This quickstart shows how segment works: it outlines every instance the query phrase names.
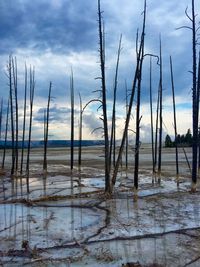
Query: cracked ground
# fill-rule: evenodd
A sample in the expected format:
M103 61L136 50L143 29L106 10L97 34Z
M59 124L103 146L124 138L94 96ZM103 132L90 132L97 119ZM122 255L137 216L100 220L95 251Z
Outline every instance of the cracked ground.
M102 153L101 149L85 148L83 165L80 172L77 167L71 174L65 155L67 151L63 149L60 156L55 159L56 150L50 150L48 160L48 172L44 175L42 171L42 163L39 157L41 150L33 150L30 174L30 194L26 193L26 176L18 176L11 178L7 172L1 174L0 197L0 266L121 266L200 266L200 195L198 191L194 195L190 191L190 173L184 159L184 155L180 154L180 167L179 188L176 182L173 150L165 149L163 157L163 171L160 184L152 174L150 157L151 153L149 149L141 149L141 157L139 181L139 189L137 197L133 191L133 171L134 163L130 160L128 171L123 169L119 173L115 189L112 196L104 195L104 178Z

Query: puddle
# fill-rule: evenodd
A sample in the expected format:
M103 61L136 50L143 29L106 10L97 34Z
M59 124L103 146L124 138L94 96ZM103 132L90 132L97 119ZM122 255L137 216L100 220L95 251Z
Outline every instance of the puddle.
M66 207L63 204L60 206L58 201L55 207L49 206L51 203L46 202L44 207L28 207L21 204L0 204L0 211L1 215L0 220L0 238L3 242L0 245L0 250L4 251L9 248L16 249L21 249L22 241L24 240L28 240L31 247L37 247L42 248L58 246L78 241L81 242L96 232L96 229L102 227L104 224L105 216L105 212L96 208L87 208L73 207L73 201L65 203Z

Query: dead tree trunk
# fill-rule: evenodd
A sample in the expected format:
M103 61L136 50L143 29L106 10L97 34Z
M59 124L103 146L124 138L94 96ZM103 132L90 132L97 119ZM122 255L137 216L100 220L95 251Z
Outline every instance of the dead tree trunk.
M185 149L183 148L185 147L182 147L185 157L188 167L188 168L190 171L191 174L192 172L192 171L188 157Z
M3 153L2 164L2 169L4 169L5 163L6 150L7 146L7 140L8 128L9 112L9 105L10 99L8 99L7 108L6 123L5 128L5 132L4 147Z
M102 88L101 93L102 91L102 99L103 119L104 136L105 148L105 192L110 193L111 191L110 179L110 175L109 146L108 124L107 117L107 110L106 91L105 71L105 43L103 31L102 22L102 15L100 3L100 0L98 0L98 16L99 36L99 41L100 49L99 47L100 57L101 77Z
M73 170L74 160L74 85L73 72L72 70L70 81L70 85L71 101L71 157L70 166L71 170Z
M29 175L30 155L31 143L32 127L33 109L34 94L35 86L35 73L34 69L32 70L31 66L30 69L30 111L29 128L28 143L27 154L27 158L26 171L27 175L26 179L27 185L27 193L29 193Z
M78 161L79 171L81 167L82 157L82 119L83 113L82 100L80 92L79 94L80 106L80 110L79 125L79 148L78 157Z
M50 108L51 94L52 84L50 81L49 89L48 100L47 107L46 118L46 122L44 122L44 154L43 167L43 171L47 171L47 151L48 139L49 123L49 112Z
M14 173L15 165L15 136L14 119L14 115L13 92L13 87L12 70L12 58L10 55L9 59L8 68L9 86L10 105L10 109L11 127L11 131L12 149L12 158L11 171L11 175L15 174Z
M197 99L197 62L196 43L197 43L196 36L196 22L195 7L194 0L192 0L192 19L191 17L192 23L192 43L193 63L193 72L192 70L193 78L193 86L192 90L193 94L192 96L193 116L193 135L192 154L192 191L196 191L197 179L197 156L198 130L198 103L199 99Z
M162 83L162 52L161 37L160 40L160 73L159 90L160 90L159 95L159 108L159 121L160 125L159 130L159 142L158 159L158 182L160 182L161 171L162 155L162 128L163 124L162 117L162 90L163 92Z
M1 141L2 131L2 125L3 111L3 97L1 100L0 113L0 139Z
M157 161L158 155L157 157L158 147L158 130L159 114L159 107L160 103L159 105L160 97L160 86L158 86L158 90L157 101L156 116L156 122L155 137L155 158L154 156L155 164L155 172L156 170L157 165Z
M173 106L174 120L174 124L175 140L175 144L176 160L176 171L177 187L179 184L179 169L178 156L178 152L177 135L177 131L176 114L176 110L175 95L174 80L173 76L173 72L172 59L170 55L170 63L171 79L172 92L173 102Z
M18 94L17 75L17 63L16 59L12 58L12 63L13 79L14 92L15 104L15 162L15 167L16 173L18 170L18 131L19 133L18 126Z
M125 162L126 170L128 170L128 144L129 140L127 139L129 139L128 135L128 131L127 130L126 137L126 145L125 143L126 148L125 155ZM126 102L125 100L126 106L126 117L128 113L128 92L127 85L125 82L126 96Z
M110 147L110 166L111 168L112 155L113 153L113 167L115 167L116 155L116 98L117 94L118 76L119 63L121 50L122 35L120 35L119 44L117 55L117 60L115 74L114 83L113 104L112 119L111 130Z
M154 146L154 134L153 119L153 114L152 99L152 60L150 56L150 108L151 124L151 137L152 153L152 170L154 175L155 171L155 161Z
M128 111L125 124L125 128L124 129L120 147L113 175L112 180L112 188L114 187L116 180L117 175L121 160L125 142L128 129L130 120L133 103L135 92L136 87L138 80L138 74L139 76L141 75L140 71L142 68L142 64L143 60L142 56L143 56L144 43L145 37L146 14L146 0L145 0L144 4L143 21L143 31L142 29L140 44L139 49L138 51L138 47L136 47L137 57L136 67L133 81L131 94L130 97ZM137 37L136 43L138 46L138 34Z
M25 63L25 81L24 96L24 107L23 122L23 126L22 139L22 143L21 158L21 164L20 173L22 176L23 170L23 166L24 156L24 152L25 138L26 122L26 110L27 94L27 67Z
M139 65L139 69L137 77L137 95L136 114L136 129L135 148L135 160L134 179L134 188L137 192L138 188L138 178L139 162L139 158L140 140L140 122L142 117L140 116L140 112L141 94L141 88L142 74L142 70L144 55L144 42L143 42L141 50L141 57ZM146 13L146 10L145 11Z
M198 120L196 121L199 121L199 102L200 86L200 53L199 51L199 55L198 70L198 75L197 90L197 102L198 108L197 106L198 114ZM198 171L198 175L200 171L200 128L198 128L199 132L198 133L198 140L199 154L199 158Z

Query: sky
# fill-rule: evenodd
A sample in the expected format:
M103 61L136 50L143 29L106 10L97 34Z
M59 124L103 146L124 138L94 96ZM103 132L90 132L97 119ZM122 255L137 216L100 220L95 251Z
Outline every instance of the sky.
M79 92L82 97L83 105L93 98L98 98L98 93L93 92L101 88L100 80L94 78L100 76L98 31L97 18L97 0L1 0L0 5L0 95L4 100L4 110L5 110L9 91L7 73L7 66L9 55L16 56L18 67L19 121L22 125L23 111L24 79L24 66L26 61L27 66L34 66L36 82L33 116L33 139L43 139L43 120L44 108L46 108L49 83L52 82L52 99L50 111L50 120L49 139L70 139L70 76L72 67L74 75L75 101L75 138L78 140ZM176 94L178 129L179 134L186 133L187 129L192 127L191 121L192 117L191 110L192 96L191 92L192 82L192 56L191 31L187 29L176 29L179 27L192 25L185 14L185 10L188 6L188 13L191 13L191 0L170 0L166 1L160 0L147 0L147 23L146 30L145 53L159 55L159 36L161 34L163 55L163 107L164 137L167 133L173 136L173 115L169 65L169 56L171 55L173 59L174 78ZM143 0L123 0L123 5L121 0L102 0L101 5L105 27L106 59L106 76L108 111L108 118L111 117L114 75L117 55L117 51L120 34L122 34L122 50L120 58L117 94L117 138L120 139L123 131L125 115L125 82L130 91L134 75L135 63L135 45L136 33L142 26ZM141 139L145 142L150 140L149 76L149 58L145 57L142 80L141 119ZM101 126L101 109L97 113L98 105L93 103L84 111L83 120L83 139L99 139L103 136L101 131L91 132L96 128ZM154 116L156 111L156 101L159 76L159 70L155 60L153 60L153 104ZM135 106L133 106L133 115L129 127L134 130L135 126ZM196 0L197 23L199 19L198 13L200 9L199 4ZM29 101L26 108L29 115Z

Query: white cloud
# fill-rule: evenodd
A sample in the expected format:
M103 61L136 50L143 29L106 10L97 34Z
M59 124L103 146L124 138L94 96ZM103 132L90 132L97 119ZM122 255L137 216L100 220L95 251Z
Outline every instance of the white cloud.
M63 24L63 6L67 2L62 0L43 0L42 3L51 7L52 14L59 26L49 33L60 33L68 38L59 39L60 43L55 39L58 35L53 36L49 39L48 31L51 27L56 26L45 20L41 24L42 28L38 30L39 16L36 21L31 17L26 16L26 23L34 32L34 36L42 38L44 29L47 35L44 41L46 46L40 46L43 42L36 38L27 43L26 34L21 36L24 46L17 46L13 49L18 60L19 94L23 97L24 87L24 64L35 66L36 72L36 85L34 107L35 114L41 108L46 106L49 82L53 81L52 95L57 98L53 102L59 107L69 107L70 103L69 84L69 78L72 66L74 73L75 95L76 109L79 108L78 91L82 94L84 104L95 96L92 91L99 89L101 85L100 80L93 80L100 75L98 52L98 30L96 20L97 16L96 12L97 2L92 0L86 2L82 1L68 1L70 5L66 15L68 24ZM162 34L163 45L164 99L163 119L169 134L173 134L173 119L169 69L169 55L172 54L174 61L174 69L176 88L176 94L178 129L181 133L185 133L187 129L191 127L191 111L188 106L191 101L190 89L192 81L191 76L188 72L192 65L191 42L191 33L187 30L175 30L175 28L185 25L190 25L190 21L186 17L184 13L186 7L189 7L188 12L190 12L191 0L178 1L147 1L147 5L146 52L157 54L159 46L158 42L159 34ZM119 70L119 85L118 89L119 101L118 105L117 138L121 137L124 124L124 80L131 84L133 77L135 58L135 40L137 28L141 28L142 19L143 1L123 0L123 6L121 0L102 0L101 2L106 29L106 72L109 108L109 117L111 113L111 93L115 69L119 36L122 32L123 36L122 45L123 49L121 54ZM96 106L92 106L87 109L84 120L84 138L100 138L101 134L96 133L91 137L91 130L94 125L100 125L99 116L96 112ZM143 88L144 101L141 108L142 120L141 137L146 140L146 134L149 128L150 119L147 88ZM1 95L7 98L8 92L7 80L4 74L6 63L8 59L7 52L8 48L4 47L0 55L1 81ZM69 129L58 122L50 126L51 133L58 139L69 138ZM35 137L42 135L41 123L35 121ZM145 62L143 82L145 87L148 82L148 67ZM19 0L21 10L25 12L27 7L25 1ZM159 73L156 67L154 77L157 83ZM35 15L39 6L37 0L34 7ZM21 109L24 102L19 99ZM131 121L131 128L134 128L134 121ZM6 46L5 38L1 46ZM15 12L17 6L10 11ZM86 31L89 35L84 39ZM52 45L52 40L57 42ZM50 14L46 14L46 20ZM62 49L66 46L66 52ZM79 134L76 129L76 137ZM62 18L58 15L62 14Z

